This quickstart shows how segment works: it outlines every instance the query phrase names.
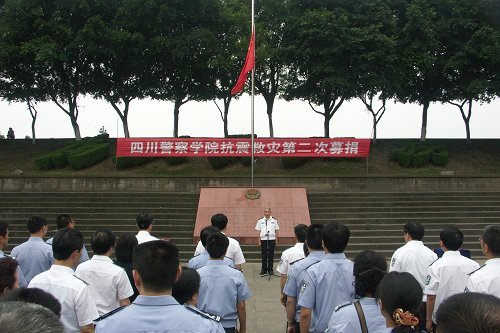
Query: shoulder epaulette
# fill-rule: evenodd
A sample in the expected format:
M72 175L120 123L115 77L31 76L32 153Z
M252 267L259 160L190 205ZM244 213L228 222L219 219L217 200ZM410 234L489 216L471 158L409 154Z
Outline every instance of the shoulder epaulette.
M306 258L301 258L299 259L294 261L289 264L292 265Z
M73 275L74 277L81 281L86 285L89 285L89 283L88 283L82 279L78 277L75 275Z
M96 322L100 321L107 318L108 317L124 309L127 306L122 306L105 314L94 320Z
M234 259L226 256L223 258L226 258L234 262Z
M310 264L309 266L305 267L304 271L305 270L306 270L312 266L320 262L322 260L319 260L315 262Z
M195 258L201 255L201 253L194 255L191 259Z
M335 312L342 308L347 306L353 304L352 302L346 302L341 304L337 306L336 306L334 310Z
M210 314L199 310L199 309L192 307L188 305L184 305L184 307L190 311L199 315L205 318L218 322L220 322L221 319L220 316Z
M473 274L481 269L487 265L482 265L482 266L475 270L467 274L469 275L469 276Z
M429 266L431 266L437 261L443 257L439 258L438 258L433 261Z

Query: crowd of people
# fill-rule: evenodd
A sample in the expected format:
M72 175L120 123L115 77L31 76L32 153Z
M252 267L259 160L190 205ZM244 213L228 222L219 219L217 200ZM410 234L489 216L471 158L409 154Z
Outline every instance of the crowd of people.
M113 231L103 228L95 231L89 239L93 254L89 259L81 232L75 228L76 221L67 215L60 215L56 222L58 229L53 238L44 242L48 229L48 221L40 216L31 216L26 223L31 238L12 249L9 257L2 252L9 240L9 223L0 222L0 332L208 332L245 333L247 329L246 301L253 295L242 271L245 259L238 241L226 235L228 220L224 214L213 214L210 226L202 228L195 255L181 268L178 249L173 242L152 237L153 215L142 213L136 217L137 234L124 234L117 239ZM359 253L352 262L344 253L350 238L350 229L343 224L333 222L326 224L296 225L294 229L296 244L283 252L277 271L280 275L280 302L286 317L287 333L311 332L378 333L428 332L445 333L500 333L500 225L490 225L483 229L479 242L487 262L482 266L466 256L471 254L462 249L464 234L454 226L444 228L440 234L440 250L433 251L423 244L424 228L419 222L408 222L403 228L405 244L395 251L389 263L380 253L368 249ZM274 274L272 260L279 227L267 208L255 227L263 250L262 273Z

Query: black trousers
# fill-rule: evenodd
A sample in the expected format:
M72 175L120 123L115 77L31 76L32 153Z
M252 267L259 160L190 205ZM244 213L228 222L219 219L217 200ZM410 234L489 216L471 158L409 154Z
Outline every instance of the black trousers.
M227 333L236 333L237 331L235 327L231 328L224 328L224 331Z
M262 267L262 271L264 271L268 272L273 270L274 253L275 249L276 241L274 240L261 240L261 249Z

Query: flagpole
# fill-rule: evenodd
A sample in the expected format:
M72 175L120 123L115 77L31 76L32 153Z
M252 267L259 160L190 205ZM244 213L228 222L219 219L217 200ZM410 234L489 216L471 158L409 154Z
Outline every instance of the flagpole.
M251 88L251 187L254 187L254 90L255 64L252 69ZM254 0L252 0L252 15L251 22L252 36L254 33ZM254 51L252 52L255 52L255 48L254 46Z

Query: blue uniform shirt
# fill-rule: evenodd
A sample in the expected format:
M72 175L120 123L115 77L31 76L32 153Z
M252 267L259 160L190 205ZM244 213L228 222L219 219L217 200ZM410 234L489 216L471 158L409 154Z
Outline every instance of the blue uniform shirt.
M162 296L145 296L139 295L132 304L117 312L98 322L96 328L96 332L108 333L145 332L166 333L171 332L202 333L224 333L224 330L219 323L187 309L176 301L173 297L168 295Z
M17 269L19 281L19 286L20 288L27 287L27 285L28 285L23 273L19 265L18 265ZM6 257L5 256L4 252L0 250L0 258Z
M89 260L89 256L87 251L85 247L85 245L83 245L81 256L79 263L80 264L88 260ZM51 246L52 246L53 241L53 237L46 241L46 245L47 244Z
M204 252L204 253L197 255L190 259L188 263L188 267L195 270L202 267L206 265L210 259L208 252ZM234 262L232 258L224 257L223 262L227 265L232 268L235 268Z
M13 248L11 254L18 262L28 285L33 277L49 269L54 261L52 251L52 247L45 243L41 237L30 237L27 241Z
M324 259L306 269L301 284L299 294L298 303L301 307L312 309L311 321L309 330L314 333L319 332L324 332L328 326L328 322L336 306L351 301L354 293L353 280L353 262L347 259L344 253L340 253L332 254L330 253L325 255Z
M224 264L222 260L211 260L205 265L197 270L201 278L201 282L199 290L198 304L198 308L203 311L221 317L221 323L223 327L228 328L236 327L237 319L237 303L248 299L251 295L251 293L243 273L236 269L231 268Z
M287 280L283 290L284 294L298 299L298 295L304 272L306 268L319 261L323 259L325 255L323 251L313 251L305 258L297 261L290 265L287 276ZM295 319L297 322L300 321L300 307L297 303L296 308L296 312Z
M327 333L362 333L361 326L357 312L353 303L349 303L349 305L339 306L337 308L334 312L328 324ZM368 330L371 333L381 333L386 331L386 320L382 315L376 300L373 298L361 298L359 301L364 314Z

